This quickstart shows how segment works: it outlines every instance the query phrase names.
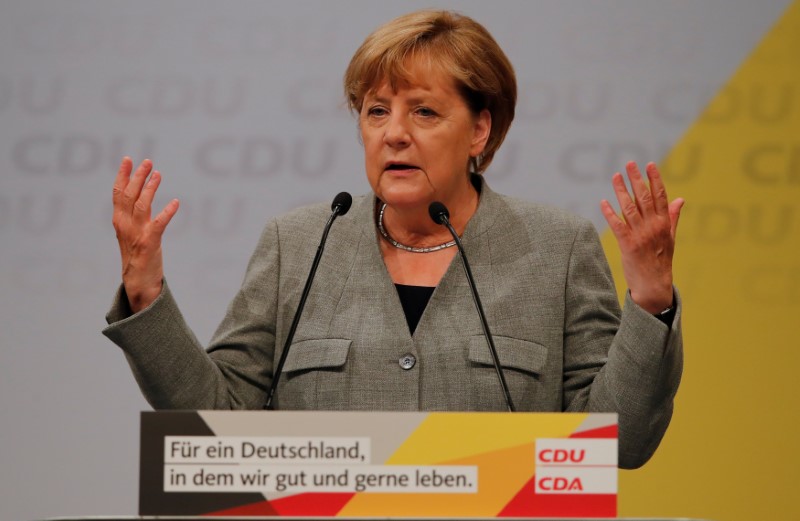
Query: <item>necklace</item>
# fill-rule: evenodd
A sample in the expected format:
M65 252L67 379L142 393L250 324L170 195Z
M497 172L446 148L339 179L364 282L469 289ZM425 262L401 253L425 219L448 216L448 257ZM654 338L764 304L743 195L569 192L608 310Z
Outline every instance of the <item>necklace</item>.
M453 240L431 247L413 247L402 244L392 238L385 229L383 223L384 214L387 204L384 202L380 208L377 220L377 226L382 237L394 247L403 250L415 253L428 253L437 251L454 246L457 243Z

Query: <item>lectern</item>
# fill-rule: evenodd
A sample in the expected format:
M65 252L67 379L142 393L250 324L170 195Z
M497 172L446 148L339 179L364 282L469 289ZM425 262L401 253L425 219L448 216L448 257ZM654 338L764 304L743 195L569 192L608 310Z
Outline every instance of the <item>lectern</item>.
M603 518L616 516L617 473L617 417L613 414L406 412L190 411L182 412L144 412L141 417L140 516L282 516L410 518L583 517Z

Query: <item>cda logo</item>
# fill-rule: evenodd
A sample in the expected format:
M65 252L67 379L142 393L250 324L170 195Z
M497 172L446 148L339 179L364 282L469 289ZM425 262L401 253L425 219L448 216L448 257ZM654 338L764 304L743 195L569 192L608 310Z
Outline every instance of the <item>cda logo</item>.
M569 491L583 491L583 485L580 477L567 478L565 477L544 477L537 480L537 488L543 491L556 491L560 492Z

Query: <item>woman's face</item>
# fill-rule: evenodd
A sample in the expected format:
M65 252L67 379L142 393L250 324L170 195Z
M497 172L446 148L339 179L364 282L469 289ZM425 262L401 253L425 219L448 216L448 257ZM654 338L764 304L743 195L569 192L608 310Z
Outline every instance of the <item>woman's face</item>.
M468 202L473 195L468 175L469 158L480 154L485 146L491 126L491 115L485 110L477 116L473 115L451 79L442 73L418 67L412 68L414 81L398 83L395 91L386 80L365 96L359 118L360 129L365 152L366 173L373 190L378 197L395 209L426 207L433 201L438 200L449 206Z

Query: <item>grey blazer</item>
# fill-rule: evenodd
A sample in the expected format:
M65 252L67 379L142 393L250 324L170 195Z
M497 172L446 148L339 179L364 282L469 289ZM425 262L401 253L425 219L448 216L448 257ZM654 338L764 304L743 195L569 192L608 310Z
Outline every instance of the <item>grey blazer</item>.
M682 369L680 302L671 329L627 299L621 312L611 275L595 230L589 222L562 211L497 195L483 183L480 205L462 236L515 405L521 411L563 411L618 412L621 467L639 467L652 455L667 428ZM399 298L383 262L374 225L375 196L357 197L350 212L334 224L274 400L279 409L503 411L505 404L459 257L453 261L431 298L413 336L409 332ZM294 211L268 223L250 262L242 285L205 353L182 317L166 282L161 295L146 309L132 316L121 288L107 317L109 325L103 332L123 349L145 396L156 409L261 409L330 208L323 204ZM417 361L409 370L398 361L409 354Z

